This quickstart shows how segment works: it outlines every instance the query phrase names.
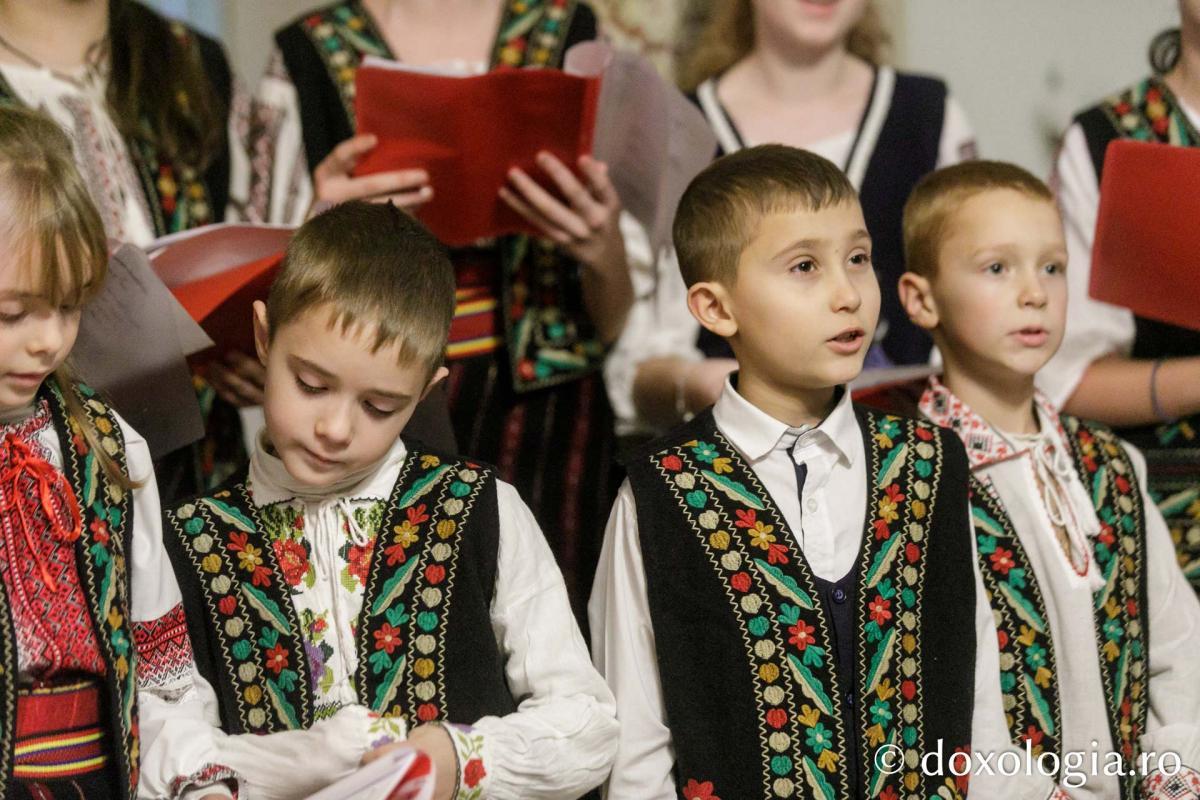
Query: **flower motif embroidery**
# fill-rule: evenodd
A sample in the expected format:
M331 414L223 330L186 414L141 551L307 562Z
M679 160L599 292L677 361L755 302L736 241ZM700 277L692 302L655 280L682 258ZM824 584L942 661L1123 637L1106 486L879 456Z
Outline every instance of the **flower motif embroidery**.
M718 454L714 445L706 442L700 441L692 448L692 452L698 460L707 464L711 464Z
M776 538L773 533L774 526L758 521L755 524L751 532L751 544L760 549L767 550L770 544L775 542Z
M815 641L814 632L816 627L806 624L802 619L795 624L789 627L789 642L802 652L807 646Z
M473 758L468 761L464 768L463 777L465 785L469 788L474 788L480 783L487 774L483 762L480 758Z
M689 779L682 792L684 800L722 800L714 792L714 787L712 782L707 781L703 782L699 782L694 779Z
M278 676L282 670L288 667L288 654L285 648L278 644L274 647L269 649L266 654L267 657L266 666L270 669Z
M807 730L806 737L806 743L811 750L816 754L820 754L832 746L832 738L830 732L822 723L819 722Z
M883 626L887 620L891 618L893 614L890 608L890 600L884 599L881 595L877 595L875 599L868 604L870 618L878 625Z
M1002 547L998 546L989 558L994 569L1005 576L1016 564L1014 560L1012 551Z
M396 648L402 645L401 631L388 623L384 623L379 629L373 632L375 640L375 649L386 651L388 655L392 655Z
M303 542L290 539L278 539L273 542L273 548L278 562L286 583L292 587L298 586L303 580L309 569L308 551Z

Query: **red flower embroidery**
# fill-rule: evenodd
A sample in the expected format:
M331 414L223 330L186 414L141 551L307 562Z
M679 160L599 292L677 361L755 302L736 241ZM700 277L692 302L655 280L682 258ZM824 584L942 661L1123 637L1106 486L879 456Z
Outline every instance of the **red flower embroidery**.
M875 533L876 540L885 540L890 538L891 532L888 523L885 519L879 518L874 521L873 525Z
M1015 566L1015 562L1012 557L1012 551L998 546L995 551L990 556L990 560L994 569L1004 575L1007 575L1010 570Z
M351 547L348 556L348 565L347 570L352 577L356 578L361 586L366 585L374 543L373 537L366 545L362 546L355 545Z
M885 491L888 498L894 503L898 504L905 499L905 495L902 493L899 484L894 483L889 485Z
M226 595L219 600L218 605L218 610L225 615L231 615L237 610L237 599L232 595Z
M906 545L905 551L906 559L911 563L916 563L920 557L920 547L915 543L911 542Z
M275 555L287 584L294 587L300 584L309 569L309 565L307 549L301 541L289 539L280 539L272 543Z
M735 514L738 519L735 523L735 526L741 528L754 528L757 521L755 510L750 510L736 509Z
M734 589L743 593L748 592L751 587L751 581L749 575L745 572L739 572L731 577L731 584Z
M385 650L390 656L396 648L402 645L401 631L387 623L384 623L379 630L372 632L376 641L375 646L375 650Z
M684 800L721 800L718 796L714 794L714 787L712 783L707 781L701 783L693 779L689 779L682 792Z
M394 544L385 548L384 554L388 557L386 562L388 566L394 566L398 564L403 564L407 557L405 551L403 544Z
M789 627L789 633L791 634L789 638L790 643L802 651L810 644L816 640L812 635L815 629L814 627L806 624L803 620L799 620L795 625Z
M892 613L890 610L890 600L884 599L881 595L877 595L875 599L869 603L869 613L872 620L878 625L883 626L886 621L892 617Z
M436 704L430 703L426 703L419 706L417 712L418 719L424 722L429 722L438 718L439 710Z
M97 518L90 524L89 528L95 541L103 545L107 545L110 540L110 533L107 524L104 520Z
M880 800L898 800L898 796L896 790L891 786L886 786L879 796Z
M406 512L408 521L415 526L427 521L429 517L426 504L421 504L415 507L410 507Z
M277 645L267 651L267 657L266 666L270 669L278 676L288 665L288 654L282 645Z
M780 543L773 543L768 546L768 550L767 554L769 563L773 565L780 564L785 564L789 563L788 551L786 546Z
M441 583L445 577L445 567L439 564L430 564L425 571L425 576L430 585L435 586Z
M1103 543L1110 546L1115 543L1114 529L1109 525L1105 523L1101 523L1101 530L1097 538Z
M670 471L677 472L681 470L683 466L682 461L677 455L668 455L661 460L662 467Z
M1030 725L1024 733L1019 737L1022 742L1028 741L1033 746L1040 746L1044 738L1044 732L1040 730L1034 725Z
M916 683L912 680L905 680L901 682L900 690L903 697L908 701L912 701L916 693Z
M481 759L474 758L469 760L465 766L463 774L464 782L468 788L475 788L479 783L487 774Z
M787 724L788 718L787 712L780 708L773 708L766 713L766 720L769 726L775 729L781 729Z
M1123 476L1117 476L1115 482L1117 489L1122 493L1129 493L1131 489L1131 485L1127 479Z

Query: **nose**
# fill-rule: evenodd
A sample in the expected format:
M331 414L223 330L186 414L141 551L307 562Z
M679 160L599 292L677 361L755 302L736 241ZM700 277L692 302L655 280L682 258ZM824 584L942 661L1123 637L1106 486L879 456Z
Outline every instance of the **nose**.
M831 309L836 312L846 311L851 312L857 311L862 303L862 295L857 286L845 268L840 268L829 271L833 283L830 294Z
M327 404L323 407L315 423L314 433L317 438L331 447L339 448L349 444L352 439L354 426L352 410L348 403L335 401Z
M1043 282L1041 271L1037 268L1023 273L1023 277L1020 291L1019 302L1024 307L1043 308L1047 301L1047 296Z

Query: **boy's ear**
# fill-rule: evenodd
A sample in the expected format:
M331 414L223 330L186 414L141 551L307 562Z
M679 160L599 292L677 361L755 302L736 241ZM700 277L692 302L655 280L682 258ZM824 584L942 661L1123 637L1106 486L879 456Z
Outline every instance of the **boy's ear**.
M444 366L440 366L435 372L427 384L420 397L418 402L422 401L427 397L437 384L443 381L448 375L448 368Z
M694 284L688 289L687 301L690 313L703 327L723 338L733 337L739 330L729 294L724 286L714 280Z
M912 322L919 327L928 331L934 330L939 325L939 315L936 303L931 290L931 284L927 278L912 272L905 272L899 280L898 291L901 304Z
M253 322L255 347L258 358L265 368L267 361L270 333L265 303L261 301L253 301Z

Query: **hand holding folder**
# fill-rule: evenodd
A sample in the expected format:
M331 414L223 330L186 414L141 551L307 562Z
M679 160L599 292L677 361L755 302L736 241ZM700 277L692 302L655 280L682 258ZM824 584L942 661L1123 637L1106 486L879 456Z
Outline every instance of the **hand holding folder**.
M424 753L409 747L400 747L390 751L343 779L310 796L305 800L432 800L436 777L429 757Z
M1200 330L1200 237L1197 233L1200 216L1200 148L1187 148L1125 140L1111 142L1106 153L1092 259L1089 294L1095 299L1130 309L1139 316L1194 330Z

